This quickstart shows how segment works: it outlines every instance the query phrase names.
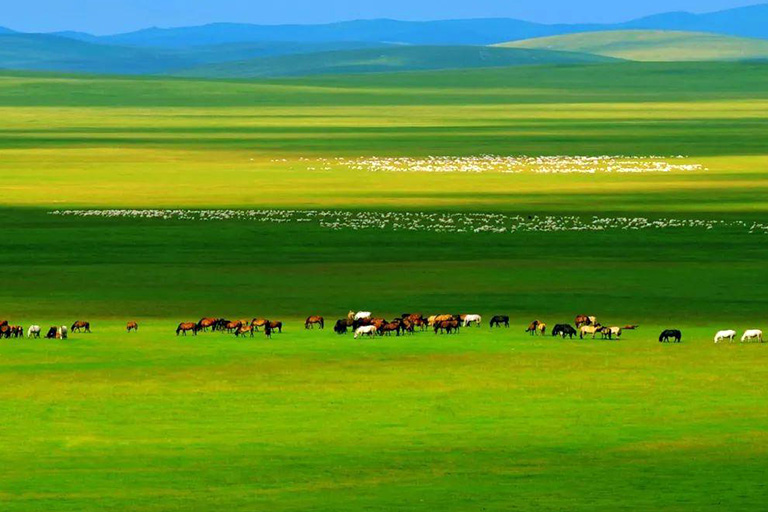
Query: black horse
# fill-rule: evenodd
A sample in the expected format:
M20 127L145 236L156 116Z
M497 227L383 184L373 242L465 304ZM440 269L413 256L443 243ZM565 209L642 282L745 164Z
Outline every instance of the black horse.
M50 339L56 339L58 331L57 327L50 327L45 337L45 338Z
M552 336L556 336L559 335L563 338L569 337L573 340L573 337L577 335L576 329L572 326L568 324L557 324L552 331Z
M503 315L498 315L493 317L490 321L490 328L493 328L494 326L501 327L502 323L505 327L509 328L509 316Z
M334 327L334 332L340 335L345 334L347 333L348 323L348 319L344 318L346 319L338 319Z
M664 330L659 337L659 342L667 343L673 340L676 344L681 342L682 335L680 330L672 329Z

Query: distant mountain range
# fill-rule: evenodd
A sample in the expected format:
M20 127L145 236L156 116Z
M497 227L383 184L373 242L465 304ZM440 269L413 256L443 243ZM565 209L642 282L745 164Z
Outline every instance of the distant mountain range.
M706 14L668 13L617 24L546 25L511 19L486 19L409 22L390 20L362 20L320 25L254 25L226 23L168 29L154 28L123 34L101 36L69 31L47 34L20 33L0 27L0 69L35 70L108 74L168 74L216 78L282 76L325 73L347 73L550 64L570 64L600 62L616 57L634 60L730 60L763 59L768 32L768 3ZM502 43L513 48L487 48Z
M360 20L318 25L260 25L221 23L191 27L169 28L150 28L134 32L100 37L78 32L61 32L53 35L94 43L128 46L179 48L194 46L249 42L369 42L420 45L486 45L517 40L581 32L636 29L647 29L706 32L746 37L768 38L768 3L704 14L680 12L665 13L617 24L573 24L548 25L512 19L480 19L413 22L381 19L377 20Z

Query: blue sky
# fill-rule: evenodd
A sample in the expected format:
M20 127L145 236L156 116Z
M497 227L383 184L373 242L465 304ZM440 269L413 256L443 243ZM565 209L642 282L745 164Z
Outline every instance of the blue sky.
M655 13L679 10L705 12L758 3L760 1L718 0L480 0L182 0L5 0L0 13L0 26L26 31L80 30L100 34L113 33L154 26L175 26L194 25L220 21L272 24L285 23L320 23L344 20L383 17L408 20L491 17L511 17L549 23L600 22L615 22Z

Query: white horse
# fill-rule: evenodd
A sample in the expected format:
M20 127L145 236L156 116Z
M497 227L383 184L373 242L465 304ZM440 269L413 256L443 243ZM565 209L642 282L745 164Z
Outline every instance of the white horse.
M714 343L718 343L727 340L732 343L737 335L736 330L722 330L717 332L714 338Z
M31 325L28 329L27 335L28 339L33 337L38 338L40 337L41 327L38 325Z
M371 318L372 314L371 312L367 311L360 311L355 314L353 319L356 320L367 319Z
M373 325L366 326L362 326L356 329L354 335L354 339L356 339L360 336L367 335L373 337L377 332L377 328Z
M67 326L63 325L57 329L57 337L60 339L67 339L68 335L68 330Z
M472 322L476 322L478 327L479 327L482 319L481 315L475 314L467 314L469 315L465 315L464 321L464 325L465 327L469 326Z
M750 341L756 340L761 343L763 342L763 332L758 329L752 329L744 332L741 338L741 342Z

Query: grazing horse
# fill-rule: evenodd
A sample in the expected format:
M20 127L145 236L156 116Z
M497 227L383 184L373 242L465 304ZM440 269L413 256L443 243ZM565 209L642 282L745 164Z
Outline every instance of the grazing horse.
M368 325L362 326L357 328L354 333L354 340L361 336L368 336L372 337L376 335L378 330L375 325Z
M584 325L596 325L597 321L595 316L582 315L578 315L575 319L575 323L577 328L579 328Z
M261 327L265 326L268 322L269 321L263 318L255 318L251 321L251 325L256 328L257 332L259 327Z
M68 337L68 333L67 328L64 324L57 329L57 338L60 339L67 339Z
M20 325L16 325L18 326L12 326L11 329L11 335L15 338L23 338L24 336L24 330L22 326Z
M187 334L190 330L196 337L199 328L197 323L189 322L184 323L180 323L176 329L176 333L177 337L181 332L185 337Z
M401 327L401 323L393 321L382 325L380 329L380 335L391 335L391 332L396 332L396 336L400 336Z
M73 332L80 332L81 330L87 333L91 333L90 327L90 323L86 321L77 321L72 325L71 330Z
M362 311L355 313L353 316L353 320L359 320L364 319L371 318L372 314L371 312L367 311Z
M583 339L585 335L590 335L591 333L593 339L595 338L596 334L602 330L602 326L597 324L593 325L582 325L579 329L579 335L580 339Z
M737 334L735 330L722 330L717 332L714 338L714 343L718 343L722 341L728 340L729 342L733 342Z
M236 337L244 336L249 333L250 337L254 337L254 333L255 331L254 326L250 325L244 326L246 325L240 325L235 331L234 333Z
M669 329L662 332L659 337L659 342L668 343L672 340L676 343L680 343L682 336L681 331L674 329Z
M756 340L761 343L763 342L763 334L762 330L756 329L753 329L745 331L741 338L741 342L750 341Z
M348 319L344 318L346 319L338 319L334 326L334 332L339 335L346 334L349 325L348 323Z
M437 321L434 324L434 333L443 332L450 334L454 332L458 333L461 323L458 319L453 318L445 320Z
M208 328L215 329L215 325L217 324L218 319L214 318L203 318L197 323L198 331L206 331Z
M132 331L138 331L138 323L134 321L132 321L127 323L127 332L129 333Z
M27 337L30 338L40 338L41 328L39 325L30 325L30 326L27 333Z
M496 315L491 318L490 323L490 328L493 328L494 326L501 327L502 324L509 328L510 324L509 323L509 316L503 315Z
M7 325L4 325L0 326L0 338L10 338L12 331L10 326L6 324Z
M600 331L602 335L603 339L610 339L612 340L614 336L619 340L622 334L622 328L614 326L612 327L603 327Z
M568 324L556 324L552 332L552 336L556 336L560 335L563 339L567 336L572 339L577 333L576 329L572 326Z
M305 329L314 328L315 323L320 325L320 329L324 329L324 318L321 316L309 316L305 321Z
M480 327L482 319L481 315L475 314L467 314L469 315L464 315L463 321L463 325L466 327L470 326L472 323L476 323L477 327Z
M278 333L282 333L283 322L279 321L269 321L264 325L269 327L271 332L277 329Z
M532 336L541 334L542 336L545 335L546 329L546 324L538 320L534 320L528 327L525 332L529 332Z
M244 323L241 321L230 321L224 326L224 330L225 330L229 333L231 333L244 326L244 325L248 325L248 322ZM254 327L251 323L250 327Z
M45 337L47 339L55 339L59 336L57 336L58 332L58 328L54 326L50 327Z

